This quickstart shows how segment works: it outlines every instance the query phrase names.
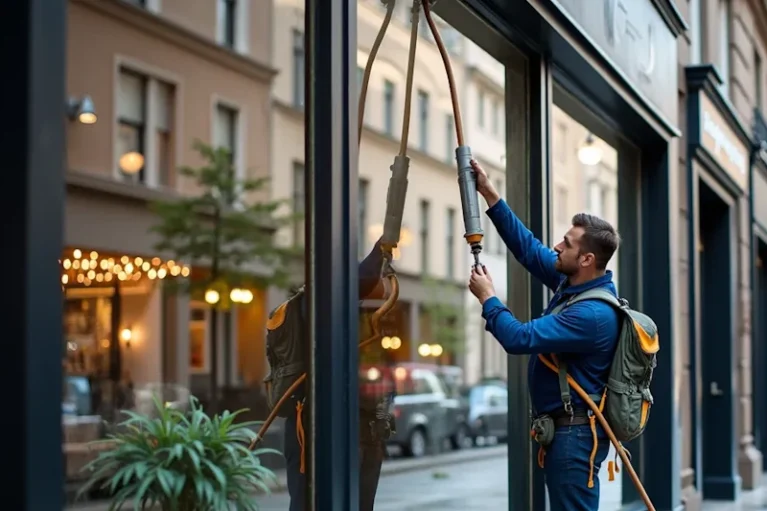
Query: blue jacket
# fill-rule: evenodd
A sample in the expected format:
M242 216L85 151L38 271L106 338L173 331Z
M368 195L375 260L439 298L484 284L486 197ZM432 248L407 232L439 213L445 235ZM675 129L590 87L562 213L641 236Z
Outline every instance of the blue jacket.
M565 281L566 277L555 270L557 254L538 240L513 213L505 201L501 200L486 211L508 248L531 275L555 292L543 316L526 323L520 322L496 296L484 302L482 315L486 322L486 328L500 343L508 354L531 354L528 369L528 382L534 413L541 414L563 408L557 375L537 359L537 355L554 353L567 362L570 375L590 394L601 394L604 390L617 341L619 325L617 313L609 304L596 300L589 300L572 305L559 314L547 315L551 309L573 295L591 288L602 287L616 294L610 270L604 276L570 288ZM587 407L578 395L572 390L573 407Z

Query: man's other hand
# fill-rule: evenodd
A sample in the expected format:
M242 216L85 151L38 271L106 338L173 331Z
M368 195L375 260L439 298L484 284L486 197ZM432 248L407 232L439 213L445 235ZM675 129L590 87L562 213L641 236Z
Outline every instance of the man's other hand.
M485 171L481 167L475 159L470 161L474 173L477 179L477 190L485 199L490 208L500 200L500 196Z
M495 296L494 286L490 275L485 267L477 265L472 268L469 284L469 288L472 294L483 304L490 298Z

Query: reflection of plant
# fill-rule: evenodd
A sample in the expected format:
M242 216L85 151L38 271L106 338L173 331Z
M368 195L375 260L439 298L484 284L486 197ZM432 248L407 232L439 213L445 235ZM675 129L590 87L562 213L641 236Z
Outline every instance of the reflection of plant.
M249 422L235 423L235 419L243 410L233 413L225 412L212 418L205 414L195 399L191 398L191 412L186 415L170 406L165 406L155 397L156 417L125 411L129 418L118 425L118 432L107 439L95 442L113 445L85 467L92 474L80 494L100 482L113 498L109 511L122 509L128 500L134 500L136 509L147 509L159 504L161 511L214 511L231 509L258 510L253 494L259 490L269 493L268 482L276 479L273 472L261 464L259 455L278 452L271 449L248 450L248 444L257 434L250 428L257 423Z
M428 321L429 339L433 342L441 345L445 353L457 354L462 352L465 346L465 312L463 307L444 302L444 297L449 297L455 295L455 285L427 276L423 280L429 298L423 306L424 313Z

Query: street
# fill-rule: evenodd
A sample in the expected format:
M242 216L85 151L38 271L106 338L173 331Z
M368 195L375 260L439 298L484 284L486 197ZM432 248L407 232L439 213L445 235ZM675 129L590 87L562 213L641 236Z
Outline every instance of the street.
M484 450L483 457L477 457L477 450L472 450L473 458L463 461L456 457L465 453L446 454L423 460L394 460L386 463L376 499L375 511L447 511L451 510L478 511L508 509L507 459L505 445ZM600 472L601 493L600 511L614 511L620 508L620 481L608 482L606 469ZM286 491L259 498L260 511L286 511L290 502ZM424 468L408 469L407 463L430 461Z

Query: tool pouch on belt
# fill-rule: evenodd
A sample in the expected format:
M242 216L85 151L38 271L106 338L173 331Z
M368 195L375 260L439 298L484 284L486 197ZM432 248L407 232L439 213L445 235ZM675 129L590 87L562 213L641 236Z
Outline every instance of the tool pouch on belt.
M303 316L304 298L304 289L301 290L275 309L269 316L267 321L266 352L269 365L269 372L264 380L268 406L272 411L279 400L289 388L305 371L304 345L305 337ZM281 417L287 417L295 412L295 400L287 400L276 414Z
M394 416L389 411L389 399L381 399L376 406L374 410L361 410L360 419L360 441L364 443L374 443L388 440L396 431Z
M543 414L533 419L531 426L531 435L536 442L543 447L547 447L553 442L555 434L556 427L554 419L551 416Z

